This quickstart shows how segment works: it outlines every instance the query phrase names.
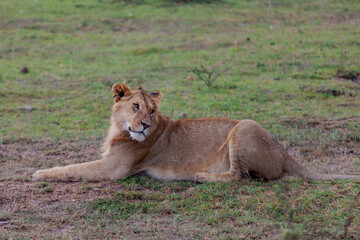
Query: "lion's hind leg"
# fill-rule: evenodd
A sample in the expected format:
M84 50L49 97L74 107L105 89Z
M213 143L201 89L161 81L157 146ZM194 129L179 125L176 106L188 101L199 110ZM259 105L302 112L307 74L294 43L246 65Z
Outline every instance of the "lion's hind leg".
M228 182L245 181L249 181L251 178L247 168L241 164L241 160L237 157L230 153L229 156L230 163L230 167L229 171L221 173L212 173L200 172L195 174L195 182Z
M249 181L251 178L247 167L242 163L245 162L241 160L242 155L238 155L237 151L234 151L234 147L236 147L232 138L234 135L230 133L228 138L225 144L228 152L228 156L230 163L230 167L228 171L220 173L213 173L199 172L195 174L195 182L228 182L245 181Z

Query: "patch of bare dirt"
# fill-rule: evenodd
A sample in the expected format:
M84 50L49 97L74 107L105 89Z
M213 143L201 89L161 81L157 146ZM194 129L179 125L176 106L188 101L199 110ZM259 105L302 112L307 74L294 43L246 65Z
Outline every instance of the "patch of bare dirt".
M307 169L318 173L331 174L341 174L358 175L360 171L360 153L353 149L343 148L338 148L325 145L317 144L312 144L307 146L292 146L287 149L288 154L294 157L296 160L298 162Z
M355 118L347 118L332 120L326 120L310 119L306 120L296 119L291 119L283 120L281 123L282 125L287 126L295 127L298 129L303 129L307 128L316 127L327 130L330 130L334 128L339 128L344 130L342 131L350 131L348 130L347 130L343 127L346 123L350 121L354 121L360 124L360 119L353 117Z
M346 23L355 24L359 24L360 20L358 12L354 10L355 11L349 10L351 11L341 11L336 14L331 13L328 11L317 11L316 14L307 17L309 21L314 21L320 18L321 18L324 24L329 24L329 25L333 24L337 24L341 23L342 24Z
M96 160L100 158L101 151L100 147L103 139L72 141L61 141L57 142L49 140L44 140L40 141L38 140L20 139L15 141L5 140L0 144L0 169L2 170L0 173L0 179L23 179L30 178L33 172L38 169L84 162Z
M286 143L283 145L287 145L287 152L305 167L319 173L340 174L353 174L358 175L360 171L360 142L356 136L356 134L346 125L351 123L360 125L360 119L353 117L355 118L348 118L332 120L324 120L310 119L306 120L294 119L290 119L282 121L283 125L298 129L299 131L306 132L307 139L302 140L293 145ZM318 134L312 135L313 130L319 133Z
M341 90L333 89L318 89L317 91L318 93L322 93L327 95L340 96L345 95L345 92Z
M360 84L360 72L354 71L347 71L340 69L337 72L335 77L339 79L341 79L354 82Z
M5 19L0 26L2 30L3 29L7 29L20 28L29 28L33 26L34 24L38 24L43 22L43 20L36 18L30 19L32 18L29 18L25 19L17 19L15 20Z
M32 29L48 31L52 33L65 32L69 33L74 32L102 32L104 27L108 27L111 31L116 32L127 33L135 31L140 32L148 32L150 29L149 23L150 22L136 19L109 19L105 18L99 21L93 21L89 22L78 20L78 22L72 20L72 23L62 24L62 22L66 21L67 23L68 19L56 19L51 22L46 22L41 19L35 18L29 18L25 19L5 19L0 25L0 29L11 29L15 28L24 29Z
M52 182L47 185L52 187L50 191L43 191L42 183L36 182L29 182L13 180L8 180L6 181L0 181L0 189L2 194L1 198L1 210L8 211L13 211L26 209L28 210L39 209L45 206L50 207L59 203L63 204L74 203L79 203L97 198L108 197L115 193L119 192L121 189L120 185L115 182L104 181L100 182Z
M90 237L101 238L101 234L108 233L108 228L100 231L99 220L88 220L88 205L94 198L107 198L122 191L121 185L114 182L53 182L47 183L30 181L31 176L37 169L83 162L98 159L101 152L100 147L103 139L94 139L66 141L38 140L20 139L15 141L5 140L0 145L0 240L7 236L13 238L26 238L30 236L34 239L57 239L62 237L80 239L89 239Z
M121 191L120 187L117 183L113 182L85 183L77 182L53 182L48 185L52 189L49 191L44 191L45 188L39 183L35 182L13 181L0 181L0 232L13 234L17 233L13 236L31 236L37 239L42 239L42 236L54 236L58 237L65 234L69 231L73 230L78 223L80 227L84 223L80 220L87 215L87 209L82 205L96 198L102 198L111 197L111 195ZM0 234L1 239L3 234Z
M112 31L117 32L131 32L135 31L140 32L146 32L150 31L149 23L145 21L142 21L137 19L127 20L122 18L118 19L114 19L106 18L107 19L102 19L101 22L104 26L108 26Z

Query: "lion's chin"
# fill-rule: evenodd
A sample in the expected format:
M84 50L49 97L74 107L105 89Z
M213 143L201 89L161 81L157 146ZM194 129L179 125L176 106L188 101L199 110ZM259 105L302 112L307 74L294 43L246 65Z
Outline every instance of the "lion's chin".
M133 140L140 142L144 141L146 137L145 136L143 133L131 132L130 131L130 135Z

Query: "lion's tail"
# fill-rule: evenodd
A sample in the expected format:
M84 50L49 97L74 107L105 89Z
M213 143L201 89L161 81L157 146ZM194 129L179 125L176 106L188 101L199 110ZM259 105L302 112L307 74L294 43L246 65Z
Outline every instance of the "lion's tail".
M360 179L360 175L341 175L321 174L315 173L307 170L293 159L289 154L286 162L285 165L285 172L290 175L296 175L308 181L315 180L337 180L356 179Z

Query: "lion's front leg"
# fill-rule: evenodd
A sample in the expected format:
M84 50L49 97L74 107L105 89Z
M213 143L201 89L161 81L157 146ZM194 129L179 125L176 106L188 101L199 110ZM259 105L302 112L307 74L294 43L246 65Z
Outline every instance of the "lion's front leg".
M81 180L90 181L115 180L127 177L131 175L129 167L120 163L114 159L110 157L111 158L105 158L101 160L96 161L70 165L62 167L56 167L48 169L36 171L33 175L33 180L50 181L77 181Z
M62 167L56 167L48 169L36 171L33 175L33 180L50 181L77 181L81 180L90 181L113 180L122 179L127 177L136 173L136 168L134 171L133 164L133 159L131 154L127 154L123 152L121 150L118 146L115 145L110 148L108 152L103 159L95 161L78 164L75 164ZM121 157L118 155L122 152Z
M88 163L75 164L62 167L56 167L48 169L43 170L39 170L34 173L33 178L35 180L52 180L71 181L71 180L75 181L79 180L96 181L108 179L109 174L107 170L106 163L104 160L97 160L99 161L87 162Z

